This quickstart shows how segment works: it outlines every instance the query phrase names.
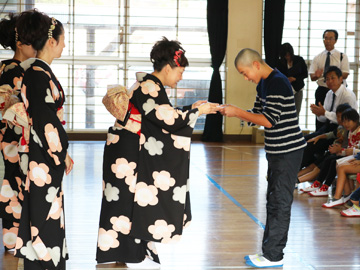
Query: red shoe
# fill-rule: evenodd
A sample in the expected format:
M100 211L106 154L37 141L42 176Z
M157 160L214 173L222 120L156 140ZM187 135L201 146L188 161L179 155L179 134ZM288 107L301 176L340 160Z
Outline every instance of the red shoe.
M312 191L308 193L310 196L319 197L324 197L328 196L328 190L329 186L324 184L324 185L320 186L322 187L314 191Z
M321 183L319 181L315 181L312 185L306 188L299 189L301 190L299 191L305 192L309 192L314 191L320 188Z

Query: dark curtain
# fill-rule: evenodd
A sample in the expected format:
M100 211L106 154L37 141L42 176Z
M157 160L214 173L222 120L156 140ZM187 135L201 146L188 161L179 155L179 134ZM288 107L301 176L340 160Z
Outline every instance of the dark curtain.
M265 59L267 64L272 67L276 66L277 61L282 40L283 28L284 24L284 20L285 0L265 0L264 25L264 41Z
M207 22L209 39L211 58L212 56L212 64L213 72L210 85L208 101L221 104L222 102L222 87L221 78L219 70L225 56L227 43L228 21L228 0L208 0L207 5ZM218 113L213 115L207 115L206 118L204 130L202 137L203 141L219 142L223 141L223 137L222 128L223 118L221 114Z

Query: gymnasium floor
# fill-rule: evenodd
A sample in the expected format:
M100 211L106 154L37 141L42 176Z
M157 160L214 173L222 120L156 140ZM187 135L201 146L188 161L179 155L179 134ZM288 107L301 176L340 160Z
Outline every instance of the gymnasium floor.
M161 270L202 270L225 269L250 269L242 259L246 255L261 252L261 243L266 215L265 203L266 183L265 177L267 165L263 146L243 143L211 143L193 142L191 152L191 162L190 173L193 220L191 226L185 230L180 243L167 245L161 244L157 246L162 265ZM305 194L300 194L295 190L288 244L285 252L284 269L319 270L360 269L360 218L346 218L339 216L343 206L332 209L325 209L320 206L327 198L312 198ZM102 164L103 142L71 142L69 151L75 162L74 171L64 179L65 206L67 237L70 259L67 264L67 270L96 270L125 269L121 264L96 264L95 258L97 234L102 188ZM12 270L21 269L16 259L5 251L0 243L0 270Z

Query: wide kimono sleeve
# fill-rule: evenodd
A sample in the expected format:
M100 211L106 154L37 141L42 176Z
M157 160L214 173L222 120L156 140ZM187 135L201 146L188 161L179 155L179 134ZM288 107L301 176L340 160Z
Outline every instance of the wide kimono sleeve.
M191 136L194 127L199 114L198 108L183 111L172 106L163 87L151 79L147 79L139 84L139 87L134 92L132 99L140 112L142 116L160 128L172 134L189 137Z
M22 68L18 63L14 62L13 62L8 65L3 67L3 69L0 78L0 85L6 84L10 85L13 90L20 90L23 77L24 70Z
M30 136L37 145L38 145L47 161L56 166L64 163L68 146L68 140L67 135L57 114L58 107L56 104L61 103L60 99L64 98L54 82L51 78L50 73L41 69L42 70L37 70L35 66L31 70L27 71L23 82L22 91L22 98L32 123L30 130Z

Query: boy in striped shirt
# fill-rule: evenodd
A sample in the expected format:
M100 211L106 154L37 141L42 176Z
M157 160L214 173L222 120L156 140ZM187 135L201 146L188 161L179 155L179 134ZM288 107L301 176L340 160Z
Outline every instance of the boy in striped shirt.
M262 249L262 254L258 254L245 256L246 264L251 266L260 268L273 267L281 267L283 264L283 250L286 245L291 213L291 207L293 199L293 192L303 153L306 142L299 127L298 122L293 94L290 83L286 77L276 69L273 69L264 62L258 52L251 49L247 48L240 51L235 60L236 69L243 75L245 79L257 84L257 95L253 110L246 111L233 105L223 105L221 111L222 114L229 117L236 117L255 125L260 125L265 127L265 150L268 163L267 215L266 225L263 238Z

